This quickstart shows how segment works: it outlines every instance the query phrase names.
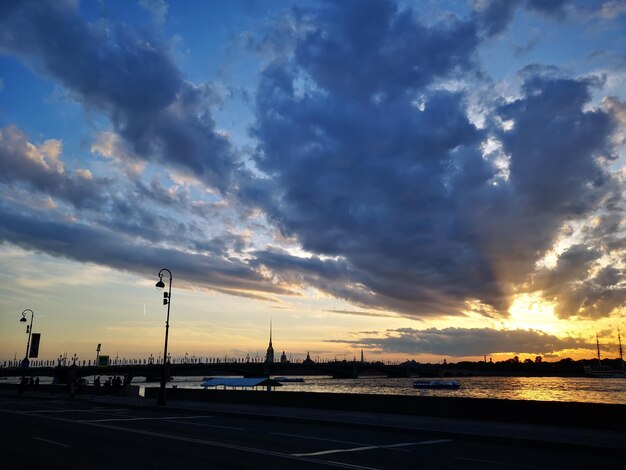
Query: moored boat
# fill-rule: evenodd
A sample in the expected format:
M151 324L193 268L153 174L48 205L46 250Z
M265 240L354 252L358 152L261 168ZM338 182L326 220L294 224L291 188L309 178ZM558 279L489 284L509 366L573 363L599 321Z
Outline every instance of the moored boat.
M590 377L599 378L626 378L626 370L624 366L623 353L619 328L618 329L618 334L619 350L620 362L622 366L622 370L612 368L602 365L598 335L596 334L598 366L585 366L584 369L586 375Z
M585 366L584 370L587 376L591 377L600 378L626 378L626 371L622 370L611 369L611 368L604 366L599 367Z
M461 385L459 382L453 381L420 381L422 380L413 382L413 388L420 389L459 389Z
M274 380L281 383L303 383L305 380L303 378L295 377L274 377Z

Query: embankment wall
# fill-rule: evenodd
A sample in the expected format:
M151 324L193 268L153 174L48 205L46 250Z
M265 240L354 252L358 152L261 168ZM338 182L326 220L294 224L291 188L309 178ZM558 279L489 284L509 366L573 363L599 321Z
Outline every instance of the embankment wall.
M423 416L557 425L622 430L626 430L626 405L566 402L464 398L361 394L346 394L328 393L231 390L173 389L167 388L167 400L201 401L240 404L266 405L388 413ZM149 399L157 399L158 388L145 388L145 397Z

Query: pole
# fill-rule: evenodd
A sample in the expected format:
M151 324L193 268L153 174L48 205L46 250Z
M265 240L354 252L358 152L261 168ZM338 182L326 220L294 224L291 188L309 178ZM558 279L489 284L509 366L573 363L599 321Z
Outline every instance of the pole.
M171 299L172 278L172 274L170 270L164 267L159 273L160 280L157 284L158 287L160 282L162 285L163 272L165 271L169 273L169 286L167 295L167 299L164 295L164 301L167 305L166 327L165 332L164 350L163 361L162 374L157 404L159 406L166 406L166 401L165 392L167 377L167 354L168 342L169 322Z
M600 351L599 341L597 333L596 333L597 351L598 362L599 368L600 370L602 367Z
M25 315L27 311L31 313L31 319L30 324L27 328L28 336L26 350L25 359L24 357L23 365L24 367L28 367L29 361L28 357L32 332L32 327L34 319L34 312L30 309L25 309L22 313L23 319L25 319Z
M33 320L34 315L31 315L31 320L28 333L30 333L28 335L26 351L26 356L24 357L28 358L28 356L30 345L31 338L32 334L32 330Z
M624 369L623 350L621 341L621 337L619 327L617 328L618 332L619 351L621 365L622 369Z

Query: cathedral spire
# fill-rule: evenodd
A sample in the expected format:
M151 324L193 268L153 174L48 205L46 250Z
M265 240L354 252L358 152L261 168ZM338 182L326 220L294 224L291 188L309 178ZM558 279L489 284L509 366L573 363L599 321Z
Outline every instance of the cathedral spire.
M269 343L266 354L266 363L273 363L274 361L274 351L272 343L272 320L270 320L270 332Z

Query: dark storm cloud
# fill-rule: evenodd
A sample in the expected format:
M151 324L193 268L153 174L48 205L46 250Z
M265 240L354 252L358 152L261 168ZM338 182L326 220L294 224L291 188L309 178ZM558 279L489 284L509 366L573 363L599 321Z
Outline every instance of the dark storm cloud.
M572 220L583 219L602 207L610 208L610 199L620 194L615 180L598 158L612 158L611 140L615 127L608 114L600 110L586 110L594 82L554 77L537 67L527 72L522 97L497 109L498 117L508 123L510 127L495 127L494 132L501 143L509 162L509 177L495 187L472 194L458 194L459 200L473 217L472 221L492 266L497 269L499 281L515 284L526 282L536 263L553 245L565 224Z
M324 9L295 49L293 63L273 62L262 75L257 96L258 121L254 131L261 142L256 160L258 167L272 177L278 188L272 195L255 198L287 234L296 234L307 251L345 258L352 272L343 282L323 286L334 294L361 304L382 306L407 311L419 310L423 315L440 313L455 301L441 303L446 296L460 301L485 284L494 284L490 269L481 254L466 243L470 235L456 213L455 201L449 199L451 181L470 191L490 178L493 171L477 151L482 135L467 119L463 95L442 90L429 92L425 87L436 78L470 67L476 40L472 24L459 20L429 28L417 21L412 11L397 11L392 2L337 2ZM271 266L276 260L259 256L260 263L286 272L287 266ZM417 102L420 92L426 101L422 110ZM303 87L298 91L300 77L309 77ZM370 28L357 28L360 23L368 24Z
M308 23L289 61L282 57L270 63L261 76L256 98L257 118L253 134L260 140L255 163L271 178L243 186L241 197L260 205L287 236L296 236L306 251L331 257L327 260L295 258L285 254L256 252L256 262L280 276L301 280L363 307L387 309L418 317L461 312L467 301L479 301L489 312L506 310L513 286L528 280L538 260L549 250L566 221L590 215L611 196L615 183L596 157L612 158L610 139L615 127L607 112L586 109L595 81L568 79L551 67L530 67L521 74L525 81L519 99L495 107L485 129L478 129L468 118L466 95L431 86L441 78L452 78L462 69L471 77L476 34L474 25L461 20L426 27L410 10L398 11L391 2L359 3L358 13L353 2L332 2ZM508 179L482 153L482 144L489 136L500 142L508 163ZM370 28L357 29L356 24L368 24Z
M528 78L524 85L525 98L501 107L500 114L503 119L512 119L515 124L513 130L501 133L505 151L511 155L511 183L520 194L524 194L530 209L569 214L584 213L596 204L604 192L600 189L606 186L608 176L592 156L613 156L608 139L614 128L609 115L601 111L583 111L584 105L590 101L590 87L594 84L580 80L556 79L536 75Z
M614 250L610 244L622 230L618 229L621 216L621 185L600 162L600 157L609 161L614 158L611 141L617 124L608 113L598 110L584 110L595 82L551 77L534 70L524 83L525 97L499 108L501 119L511 119L514 125L512 130L499 133L505 152L510 154L510 183L516 194L516 204L524 210L518 212L516 224L508 227L520 231L518 236L501 233L519 249L519 259L535 260L531 253L544 253L554 242L561 227L570 220L592 214L600 207L606 212L600 218L609 223L601 223L591 236L582 232L583 243L571 247L559 255L556 268L540 270L534 278L533 287L544 291L544 297L555 302L555 313L562 318L577 317L599 318L609 315L626 300L626 293L622 287L603 285L592 277L591 269L599 270L601 257L611 254ZM516 260L514 251L510 255L509 262ZM530 264L522 272L529 272Z
M40 72L58 81L67 88L72 96L86 106L104 113L109 116L117 132L127 140L136 154L146 159L157 159L198 176L210 185L223 189L228 186L234 163L232 150L228 141L216 132L208 104L212 99L212 91L207 85L195 86L185 81L169 55L167 46L157 37L139 33L120 23L101 22L89 24L80 17L72 2L40 1L25 2L9 0L3 3L0 12L0 50L18 55Z
M431 82L435 76L443 76L457 68L467 68L472 52L477 44L474 23L452 19L448 23L429 28L415 20L415 12L409 9L399 11L394 1L374 0L366 2L355 0L339 0L320 10L316 16L314 28L305 35L298 44L295 52L297 61L320 87L332 93L369 99L381 92L381 98L389 97L393 91L404 93L406 89L425 85Z
M488 328L475 328L471 329L453 328L438 329L434 328L420 330L408 328L393 330L387 330L382 337L365 337L355 340L342 341L338 340L333 342L349 344L356 348L374 348L384 352L414 354L431 354L449 356L479 356L503 353L521 353L542 355L552 353L566 349L594 348L581 339L573 337L560 338L546 333L530 330L496 330Z

